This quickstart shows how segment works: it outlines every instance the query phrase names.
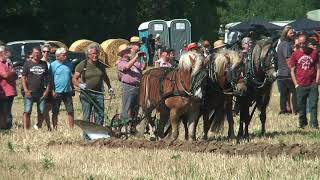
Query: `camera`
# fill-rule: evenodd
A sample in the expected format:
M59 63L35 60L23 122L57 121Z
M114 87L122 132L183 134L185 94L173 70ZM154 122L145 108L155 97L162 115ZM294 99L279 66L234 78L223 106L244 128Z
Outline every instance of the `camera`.
M138 52L138 55L141 56L145 56L146 55L145 52Z

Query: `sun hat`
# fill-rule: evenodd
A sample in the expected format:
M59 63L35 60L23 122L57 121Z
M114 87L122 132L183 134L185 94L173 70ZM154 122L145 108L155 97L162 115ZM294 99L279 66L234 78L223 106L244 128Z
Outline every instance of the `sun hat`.
M226 45L222 40L218 40L214 42L214 49L220 48L226 46Z
M123 56L123 52L126 51L130 50L130 48L127 44L123 44L119 46L118 51L118 56Z
M137 36L132 36L130 39L130 43L141 43L141 41L139 37Z

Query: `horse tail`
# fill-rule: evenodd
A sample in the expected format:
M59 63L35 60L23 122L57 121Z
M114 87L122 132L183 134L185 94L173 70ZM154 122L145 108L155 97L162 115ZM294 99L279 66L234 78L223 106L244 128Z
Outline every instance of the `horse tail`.
M220 108L220 107L216 109L214 115L209 118L214 118L211 126L211 131L214 132L221 132L223 129L224 126L225 114L226 116L224 108Z

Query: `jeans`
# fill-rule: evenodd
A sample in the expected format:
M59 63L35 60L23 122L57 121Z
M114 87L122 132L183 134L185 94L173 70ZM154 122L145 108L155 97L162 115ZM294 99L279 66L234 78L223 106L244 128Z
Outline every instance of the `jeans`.
M286 104L288 96L292 93L292 103L293 107L292 111L296 112L298 111L297 104L297 97L295 88L292 79L288 77L284 78L286 77L281 78L281 76L278 81L278 86L280 90L280 111L285 112L286 110Z
M9 98L8 96L8 108L7 123L7 128L10 129L12 128L12 123L13 125L12 121L13 121L12 111L13 99L14 101L14 96L10 96Z
M307 99L309 99L310 118L310 122L312 127L318 127L317 112L318 97L319 95L318 89L318 85L309 85L311 86L304 87L300 87L300 86L296 89L297 91L297 98L299 113L299 126L302 127L306 126L308 124L306 114Z
M12 115L11 111L13 102L14 96L10 96L8 97L4 97L0 99L0 113L6 113L7 115L6 120L6 124L5 129L11 129L12 127Z
M95 123L99 125L103 125L104 123L104 112L101 112L93 106L92 102L90 102L88 98L86 98L81 92L80 96L80 100L82 105L83 115L83 120L88 121L90 121L90 117L91 113L94 113L95 117ZM94 100L96 104L102 108L104 111L104 96L103 94L86 91L87 94Z
M135 86L130 85L125 83L121 83L122 89L122 104L121 119L125 119L129 118L129 111L132 110L130 111L134 110L135 107L137 107L138 103L139 88Z

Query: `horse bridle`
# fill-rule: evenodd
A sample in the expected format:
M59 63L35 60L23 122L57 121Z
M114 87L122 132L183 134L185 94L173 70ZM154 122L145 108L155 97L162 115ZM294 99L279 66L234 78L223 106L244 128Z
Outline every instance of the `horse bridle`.
M219 82L218 73L216 71L216 67L214 65L214 60L210 60L207 67L208 71L208 76L210 80L218 85L218 88L216 88L216 91L220 92L227 95L231 95L230 90L231 92L233 88L232 87L227 89L223 89L223 87L220 87ZM227 78L227 82L230 82L231 86L232 84L232 80L231 75L232 71L231 67L227 67L224 72L226 74Z

